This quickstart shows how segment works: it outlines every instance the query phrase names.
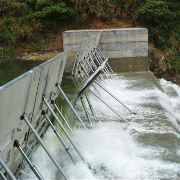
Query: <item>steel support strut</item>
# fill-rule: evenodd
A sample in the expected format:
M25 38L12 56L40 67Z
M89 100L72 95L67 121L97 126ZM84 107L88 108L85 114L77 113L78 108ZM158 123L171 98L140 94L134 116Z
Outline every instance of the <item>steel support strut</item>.
M83 97L80 98L84 111L86 116L90 124L91 126L92 124L92 122L88 114L85 103Z
M93 86L95 82L95 84L96 84L105 91L114 99L124 107L130 112L133 114L137 114L131 110L123 103L111 93L98 82L99 81L94 80L94 83L93 82L92 83ZM85 69L82 67L82 69L87 76L89 77L89 76Z
M94 52L92 52L92 57L95 61L96 59L97 64L100 66L103 62L103 61L99 59L100 58L96 56ZM107 66L106 65L103 71L105 71L103 72L109 75L112 73L108 70Z
M89 106L90 110L92 114L93 120L96 121L96 118L94 110L92 106L91 102L86 93L85 92L85 96Z
M104 87L99 83L95 80L94 83L98 85L99 87L105 91L114 99L120 104L124 107L130 112L133 114L137 114L131 110L123 103L111 93Z
M90 108L91 114L92 112L93 120L97 120L95 114L94 110L92 106L91 102L88 97L86 93L85 92L85 96L87 100L88 104ZM73 81L75 86L78 87L77 84L76 80L73 76ZM75 108L74 108L76 103L76 99L74 102L74 106L73 104L72 107L75 111L76 112Z
M94 60L95 58L99 66L105 61L103 60L102 59L99 55L99 54L95 52L96 53L93 53ZM104 69L104 70L109 76L111 73L107 67L107 64Z
M7 180L7 179L4 174L0 171L0 176L3 180Z
M43 114L44 116L45 117L47 121L50 125L58 139L61 143L71 159L73 163L76 163L75 159L74 159L69 147L68 147L62 138L60 134L56 128L53 124L45 111L44 109L42 112L42 116Z
M57 111L59 115L60 115L62 119L65 123L72 134L73 131L66 119L63 115L62 113L56 104L54 100L51 100L51 103Z
M110 111L112 111L124 121L127 123L130 123L118 113L112 108L103 100L98 96L91 90L89 89L90 92L104 104L110 109L112 110Z
M98 53L101 57L101 58L105 59L105 58L102 52L98 47L97 49L96 49ZM111 73L114 73L110 65L109 64L108 62L107 65Z
M14 145L19 151L27 163L30 167L31 169L39 180L44 180L44 179L38 170L33 164L25 153L20 144L18 140L15 140L14 143Z
M76 116L79 122L80 122L83 127L83 128L87 129L86 128L82 120L75 109L74 108L73 106L63 91L58 83L56 85L59 90L65 99L66 101L69 105L72 110Z
M24 120L27 125L31 130L36 137L38 141L46 152L47 153L49 157L57 168L62 175L63 175L64 179L68 180L66 179L68 179L61 168L58 164L57 162L49 151L39 135L31 124L26 115L27 114L24 114L21 116L21 120Z
M91 62L91 58L87 59L86 61L88 65L92 70L92 72L95 72L97 69L98 68L95 64L93 60ZM103 78L102 74L99 75L100 80L104 80L104 76Z
M10 178L12 180L18 180L16 178L8 167L3 161L0 156L0 164L4 169L7 174Z
M48 102L44 96L43 95L43 100L49 110L52 114L59 125L67 137L68 139L71 143L74 148L80 157L83 162L86 163L83 156L82 156L80 152L74 143L69 134L66 130L65 128L59 119L56 114L53 110L51 106Z

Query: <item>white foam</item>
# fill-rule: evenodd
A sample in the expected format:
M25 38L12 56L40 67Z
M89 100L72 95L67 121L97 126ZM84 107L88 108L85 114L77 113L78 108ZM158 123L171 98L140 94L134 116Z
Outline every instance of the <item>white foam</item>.
M117 77L111 80L105 80L102 84L131 109L137 113L137 115L132 115L124 108L114 100L104 91L100 89L100 94L104 101L105 101L122 115L130 120L130 125L118 122L118 117L93 96L91 97L91 101L94 107L97 117L102 120L116 120L116 122L103 122L95 124L92 129L84 130L76 130L73 136L73 138L86 160L96 169L96 173L93 173L87 166L80 162L75 165L62 154L63 153L58 151L59 145L55 137L51 131L48 131L44 139L46 143L50 143L51 149L54 155L60 160L65 172L71 180L80 180L115 179L138 180L146 179L150 180L161 179L179 179L178 173L180 172L180 160L176 162L172 156L172 149L174 149L174 154L178 157L180 153L178 148L180 144L178 144L179 132L177 131L178 127L178 120L180 111L177 107L179 103L178 100L168 96L154 87L148 88L145 86L137 89L132 86L137 81L130 81L122 77ZM46 179L53 180L56 174L56 169L48 159L47 161L47 156L43 153L40 147L33 156L33 160ZM171 83L161 80L163 86L171 86L180 94L179 87ZM29 179L32 179L33 175L29 175ZM144 136L149 139L144 139ZM167 136L169 139L165 140Z

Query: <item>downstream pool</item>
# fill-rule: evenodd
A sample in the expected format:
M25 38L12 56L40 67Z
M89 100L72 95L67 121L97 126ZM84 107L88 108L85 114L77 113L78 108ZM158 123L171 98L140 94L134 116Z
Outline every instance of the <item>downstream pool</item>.
M65 173L72 180L84 180L113 179L139 180L146 179L150 180L163 179L180 179L180 87L162 79L158 82L150 77L148 73L131 73L129 74L120 75L115 76L111 79L105 80L102 84L111 92L130 108L136 115L130 113L121 105L114 100L105 92L99 88L99 96L129 121L129 124L120 121L119 117L115 114L92 95L89 95L90 99L95 111L97 122L93 121L92 128L89 124L88 130L83 130L79 128L75 128L71 136L86 160L92 166L91 170L80 160L74 165L69 158L61 146L53 131L49 128L43 140L48 146L53 154L59 162ZM42 148L40 146L32 157L34 163L45 179L49 180L62 179L57 173L57 170L51 162ZM76 89L71 85L72 81L67 75L63 82L63 87L71 100L74 96ZM69 109L62 99L60 99L60 104L64 113L71 123L71 125L75 123L74 117L69 113ZM21 179L27 179L32 180L36 178L27 166L22 172ZM85 119L85 115L80 104L78 104L78 111L82 118ZM158 90L159 82L164 91ZM80 158L76 154L76 159Z

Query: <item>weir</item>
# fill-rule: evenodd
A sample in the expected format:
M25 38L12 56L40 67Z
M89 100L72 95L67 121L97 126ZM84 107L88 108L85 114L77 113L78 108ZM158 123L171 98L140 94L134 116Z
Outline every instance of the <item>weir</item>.
M47 62L43 63L0 88L0 176L3 179L16 179L20 177L19 173L25 166L25 161L36 177L41 180L47 177L40 173L39 169L36 167L31 159L33 153L37 148L37 146L41 146L55 167L57 174L57 179L71 179L64 168L63 163L58 160L51 151L49 146L44 143L43 138L48 128L51 128L55 136L58 140L74 166L81 161L93 174L97 174L97 167L94 167L84 155L78 144L74 139L74 128L70 124L70 120L66 118L56 102L57 96L62 96L69 106L79 127L88 133L89 129L93 129L94 124L98 123L97 115L91 100L92 96L96 97L104 105L116 116L117 121L129 126L131 122L139 116L138 112L134 111L130 104L126 103L106 87L104 82L113 79L117 76L114 72L118 69L113 67L113 61L119 62L119 67L127 60L128 66L128 70L135 68L137 72L144 71L150 81L155 80L154 85L163 92L163 88L153 75L147 71L148 43L147 30L143 28L137 28L133 29L101 30L70 31L64 32L64 45L65 51ZM68 70L71 64L73 81L78 91L74 103L70 101L62 89L61 86L62 77L65 69L66 59L68 62ZM116 107L108 103L101 95L102 91L108 94L109 98L115 101L118 105ZM86 119L76 110L79 105L83 109ZM70 63L69 54L75 51L73 65L74 66ZM122 107L132 118L126 118L127 114L122 113ZM139 57L143 63L139 68ZM124 58L134 58L129 65L130 61ZM106 166L101 166L101 170L106 169ZM110 173L114 178L118 178Z

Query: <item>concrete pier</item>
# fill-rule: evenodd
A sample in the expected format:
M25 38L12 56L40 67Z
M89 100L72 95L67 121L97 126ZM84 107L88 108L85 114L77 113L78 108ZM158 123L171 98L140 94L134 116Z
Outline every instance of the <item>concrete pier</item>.
M110 64L115 72L142 71L148 71L148 30L145 28L127 28L125 29L110 29L88 30L75 30L65 31L63 34L63 41L64 51L68 51L68 58L66 66L66 71L70 71L72 65L78 48L82 39L87 38L102 31L101 38L99 43L99 47L102 51L105 56L109 58Z

